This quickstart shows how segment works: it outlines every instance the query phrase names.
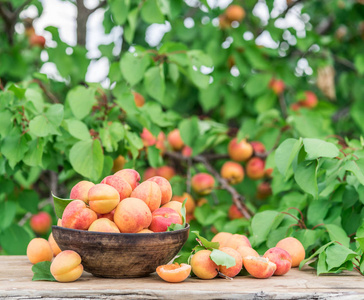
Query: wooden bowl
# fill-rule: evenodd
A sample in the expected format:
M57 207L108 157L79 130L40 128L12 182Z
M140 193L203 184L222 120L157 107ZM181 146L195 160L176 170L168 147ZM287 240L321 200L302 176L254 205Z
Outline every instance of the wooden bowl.
M56 226L52 226L52 232L55 240L62 250L75 250L81 257L84 270L98 277L120 278L127 277L144 277L156 271L157 266L168 263L180 250L188 238L189 230L189 226L187 223L185 228L177 231L154 233L112 233L96 232L72 229Z

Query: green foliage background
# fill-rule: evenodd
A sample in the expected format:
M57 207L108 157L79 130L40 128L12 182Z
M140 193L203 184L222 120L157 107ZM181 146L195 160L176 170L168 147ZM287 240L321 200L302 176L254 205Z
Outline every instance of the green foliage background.
M47 27L56 46L31 47L25 34L12 31L7 18L13 12L13 25L23 22L18 17L22 10L34 4L41 16L43 8L40 1L0 1L0 242L2 254L24 254L28 242L34 235L29 226L29 216L43 209L53 214L50 191L67 199L71 187L82 178L97 182L111 173L114 158L120 155L128 158L126 167L135 168L142 174L148 166L158 167L167 163L176 164L167 156L161 157L156 147L149 147L147 156L140 134L145 127L157 136L160 131L166 133L178 127L184 142L193 149L193 155L226 154L228 141L234 136L263 142L268 151L266 166L274 168L272 184L273 195L263 203L255 198L258 183L247 178L234 188L246 198L246 204L255 216L250 220L241 219L229 221L227 211L232 202L231 195L223 190L216 190L208 199L209 203L197 208L191 226L210 239L212 224L217 230L249 234L254 247L262 252L287 235L293 235L300 239L309 254L325 244L327 250L319 253L319 273L337 272L344 268L351 269L356 265L363 270L361 256L364 192L363 158L364 105L362 99L364 92L364 5L359 1L350 0L318 1L288 1L289 6L278 14L273 1L264 1L270 14L268 21L264 22L253 13L257 0L233 1L245 9L247 15L241 23L236 22L225 28L220 28L218 20L225 10L206 1L127 0L100 2L105 11L103 23L105 33L110 33L114 27L123 27L122 48L117 52L114 43L99 46L100 59L107 58L110 65L109 77L110 89L84 80L90 62L84 44L69 45L60 39L58 27ZM171 182L176 194L186 191L187 172L205 171L205 165L197 163L192 169L180 162L177 175ZM164 35L159 45L152 48L146 41L146 32L151 23L170 24L171 30ZM304 91L313 91L319 99L317 108L293 110L291 105L304 98ZM279 21L298 7L302 9L295 11L304 28L298 32L293 27L279 28ZM49 78L38 71L46 61L54 63L62 79ZM256 45L261 33L269 33L278 48L268 48ZM276 95L268 85L272 78L284 80L286 88L282 95ZM141 93L147 100L143 107L136 107L132 90ZM342 255L340 262L332 263L332 255L352 251L356 255ZM211 162L218 171L224 160ZM302 58L306 60L310 68L301 69ZM193 20L193 27L185 27L185 19ZM42 51L47 53L47 60L39 59Z

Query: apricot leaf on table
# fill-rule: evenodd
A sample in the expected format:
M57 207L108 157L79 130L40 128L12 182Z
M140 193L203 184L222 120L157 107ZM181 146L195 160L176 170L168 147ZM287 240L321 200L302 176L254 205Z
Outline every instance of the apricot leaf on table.
M51 262L47 261L43 261L33 265L32 267L33 275L32 281L56 281L56 280L53 276L50 271Z

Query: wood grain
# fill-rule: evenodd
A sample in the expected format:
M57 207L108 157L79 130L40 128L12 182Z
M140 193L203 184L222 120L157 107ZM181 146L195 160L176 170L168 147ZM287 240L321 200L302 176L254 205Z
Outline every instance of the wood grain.
M364 292L363 277L354 272L345 272L339 275L333 275L316 277L314 269L307 268L302 271L293 269L283 276L277 276L266 279L254 279L249 276L243 277L237 277L232 281L219 278L211 280L201 280L194 278L189 278L184 282L175 284L162 281L155 273L143 278L131 278L119 279L97 278L85 271L78 281L70 283L64 283L40 281L31 281L32 275L31 269L32 265L25 256L0 256L0 299L78 299L82 298L93 299L185 299L310 299L340 299L349 300L364 299Z

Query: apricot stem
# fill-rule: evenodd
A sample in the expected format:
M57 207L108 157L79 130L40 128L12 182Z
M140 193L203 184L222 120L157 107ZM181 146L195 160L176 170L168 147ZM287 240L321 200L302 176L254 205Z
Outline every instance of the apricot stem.
M234 279L224 274L219 271L218 272L219 276L220 276L227 280L232 280Z

